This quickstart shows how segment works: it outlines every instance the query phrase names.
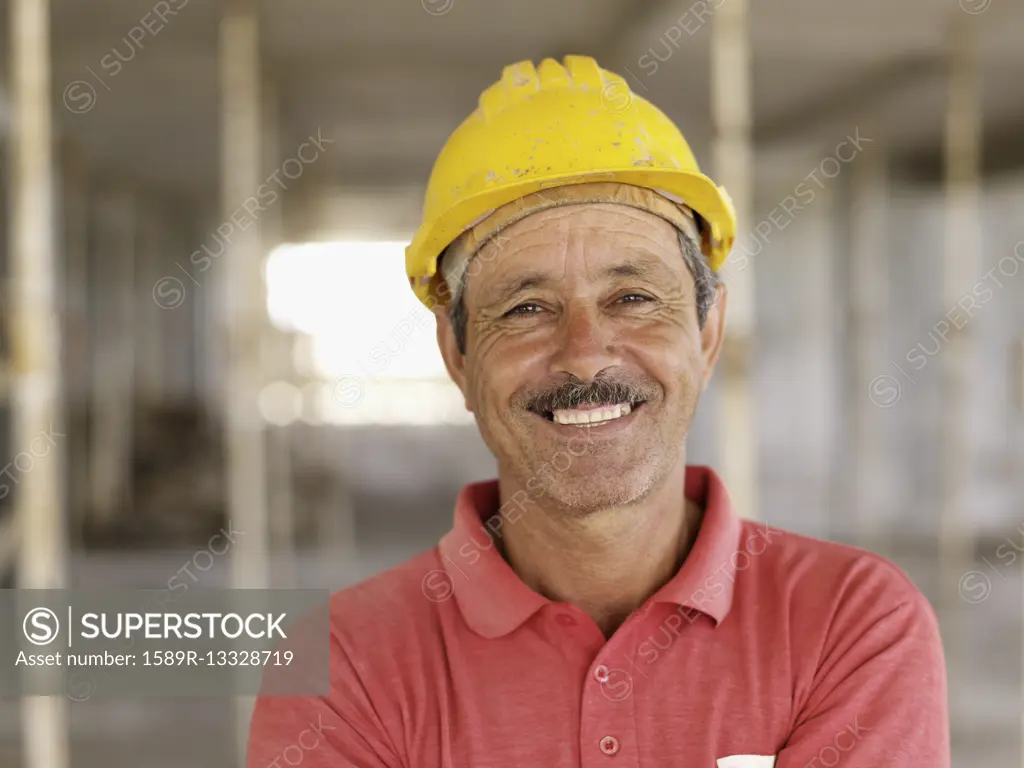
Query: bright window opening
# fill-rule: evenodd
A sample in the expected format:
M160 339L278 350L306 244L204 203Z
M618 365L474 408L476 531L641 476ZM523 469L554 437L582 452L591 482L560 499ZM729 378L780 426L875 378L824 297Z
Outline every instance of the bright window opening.
M448 377L436 344L434 316L412 294L404 273L404 241L343 242L282 245L271 253L266 264L267 308L272 323L280 329L309 337L304 345L312 373L324 382L317 397L304 396L302 407L312 420L339 423L467 423L472 417L462 408L461 395Z

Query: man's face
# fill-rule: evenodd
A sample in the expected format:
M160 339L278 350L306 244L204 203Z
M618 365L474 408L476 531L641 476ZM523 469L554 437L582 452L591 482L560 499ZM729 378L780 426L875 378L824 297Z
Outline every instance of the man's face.
M465 356L459 355L448 316L439 316L438 337L446 362L503 474L513 476L526 490L541 488L548 501L579 514L642 499L684 460L683 445L700 395L709 380L721 341L725 294L719 295L702 332L698 323L694 281L682 255L675 227L653 214L625 206L604 203L565 206L532 214L501 232L473 259L464 298L468 317Z

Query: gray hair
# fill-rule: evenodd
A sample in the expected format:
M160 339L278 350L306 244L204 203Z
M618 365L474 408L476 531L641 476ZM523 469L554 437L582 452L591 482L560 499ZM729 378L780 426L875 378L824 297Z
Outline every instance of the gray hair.
M716 290L720 282L718 275L711 268L699 244L693 239L681 231L677 230L678 239L684 260L694 279L698 320L699 327L703 329L710 310L715 301ZM457 279L452 279L447 287L451 297L449 315L453 328L459 353L464 355L466 351L466 343L468 316L465 301L465 291L469 269L463 269ZM448 249L439 256L439 266Z

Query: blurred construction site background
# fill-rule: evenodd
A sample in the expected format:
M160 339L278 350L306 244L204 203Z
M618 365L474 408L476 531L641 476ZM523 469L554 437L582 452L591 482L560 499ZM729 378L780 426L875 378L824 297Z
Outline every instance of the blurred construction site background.
M493 475L494 465L435 350L432 317L415 302L403 271L403 249L418 224L425 183L438 148L508 63L576 53L594 56L677 122L705 168L737 202L740 236L724 273L733 290L726 354L688 442L689 460L721 469L743 514L795 531L869 548L895 560L925 592L939 615L948 658L954 766L1022 765L1021 553L1024 549L1024 7L1018 0L774 0L425 0L212 2L208 0L0 0L0 196L0 574L4 587L162 587L185 567L201 587L344 587L434 545L450 523L453 497L464 483ZM6 768L238 766L247 708L244 698L78 700L72 696L0 701L0 766ZM211 552L210 538L228 526L239 532L228 552ZM629 93L608 93L609 109L625 108Z

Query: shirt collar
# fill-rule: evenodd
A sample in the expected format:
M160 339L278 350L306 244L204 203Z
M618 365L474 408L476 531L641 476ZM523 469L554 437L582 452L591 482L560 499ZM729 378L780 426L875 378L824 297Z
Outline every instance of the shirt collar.
M737 565L741 522L734 510L724 482L711 468L703 466L691 466L686 469L685 496L703 508L704 512L696 539L685 561L675 576L649 599L648 604L667 602L695 610L710 616L718 626L731 609Z
M494 638L510 633L551 601L527 587L497 551L490 531L516 524L514 513L499 517L499 495L497 479L467 485L460 492L456 502L453 527L440 541L438 550L458 607L468 626L483 637ZM675 576L648 600L648 605L660 602L674 603L706 614L719 624L729 611L732 601L740 523L734 512L724 483L711 468L691 465L686 471L684 495L705 509L701 526L689 555Z

